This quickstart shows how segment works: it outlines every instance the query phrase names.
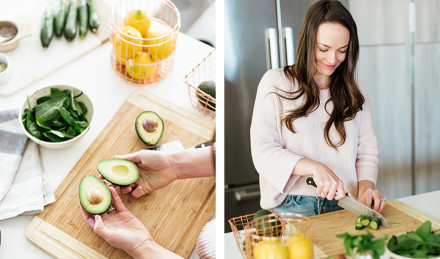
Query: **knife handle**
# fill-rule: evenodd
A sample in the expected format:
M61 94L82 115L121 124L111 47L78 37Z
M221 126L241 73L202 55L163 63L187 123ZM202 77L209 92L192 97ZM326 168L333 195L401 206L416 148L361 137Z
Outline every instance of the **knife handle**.
M317 187L317 186L312 177L308 177L306 180L306 183L309 185L313 185L311 186Z

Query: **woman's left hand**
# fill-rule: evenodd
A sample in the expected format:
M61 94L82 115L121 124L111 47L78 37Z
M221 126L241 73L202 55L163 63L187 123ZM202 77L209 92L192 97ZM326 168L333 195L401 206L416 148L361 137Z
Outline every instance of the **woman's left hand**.
M145 226L125 207L116 191L113 187L109 187L112 197L112 203L116 209L108 213L105 213L101 215L90 215L80 206L84 219L93 229L95 233L104 238L107 242L113 246L121 249L133 256L142 245L152 245L156 244Z
M374 189L374 183L370 181L366 180L362 180L360 181L359 182L359 186L358 201L380 213L382 212L385 206L386 202L386 200L380 192L376 189Z

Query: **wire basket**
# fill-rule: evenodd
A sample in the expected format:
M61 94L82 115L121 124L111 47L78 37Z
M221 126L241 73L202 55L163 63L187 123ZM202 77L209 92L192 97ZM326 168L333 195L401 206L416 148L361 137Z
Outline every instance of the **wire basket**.
M177 8L171 1L165 0L120 0L113 6L110 21L110 38L112 43L111 62L113 69L123 78L131 82L138 84L146 84L156 82L162 79L168 75L172 68L174 63L174 55L178 33L181 23L180 14ZM137 10L142 10L149 17L150 23L150 27L144 30L126 26L125 20L129 13Z
M312 225L310 219L299 214L291 213L284 213L278 214L272 211L272 213L254 219L255 214L250 214L243 216L232 218L228 220L234 235L236 243L243 257L249 259L253 258L257 259L264 258L302 258L309 259L313 258L312 230Z
M216 106L216 101L215 96L212 96L199 89L198 86L203 82L207 81L211 81L215 82L216 72L216 61L215 48L195 67L185 76L184 81L188 87L188 90L192 106L201 111L206 115L215 118Z

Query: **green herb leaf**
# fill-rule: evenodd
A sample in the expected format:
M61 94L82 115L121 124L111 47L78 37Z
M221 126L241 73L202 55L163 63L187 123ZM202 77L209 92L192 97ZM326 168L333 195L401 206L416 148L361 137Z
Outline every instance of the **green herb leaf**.
M51 129L47 123L46 119L43 117L37 117L36 122L38 126L44 129L51 130Z
M54 134L50 132L43 132L43 135L50 140L54 142L61 142L66 140L62 138L61 138Z
M59 108L61 108L66 100L68 98L60 96L59 97L55 97L43 103L39 104L34 107L36 117L43 117L48 121L54 119L58 113Z

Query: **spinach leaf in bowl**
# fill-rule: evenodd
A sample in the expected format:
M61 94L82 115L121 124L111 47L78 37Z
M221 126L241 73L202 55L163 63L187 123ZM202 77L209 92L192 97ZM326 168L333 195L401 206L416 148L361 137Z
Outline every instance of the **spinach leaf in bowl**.
M56 88L51 88L50 95L39 98L36 105L32 108L30 106L29 97L27 101L29 107L24 110L22 118L23 124L28 132L33 136L41 140L49 142L62 142L74 138L83 132L88 127L89 123L84 115L87 113L87 107L81 102L74 99L82 95L75 96L72 90L60 90Z

